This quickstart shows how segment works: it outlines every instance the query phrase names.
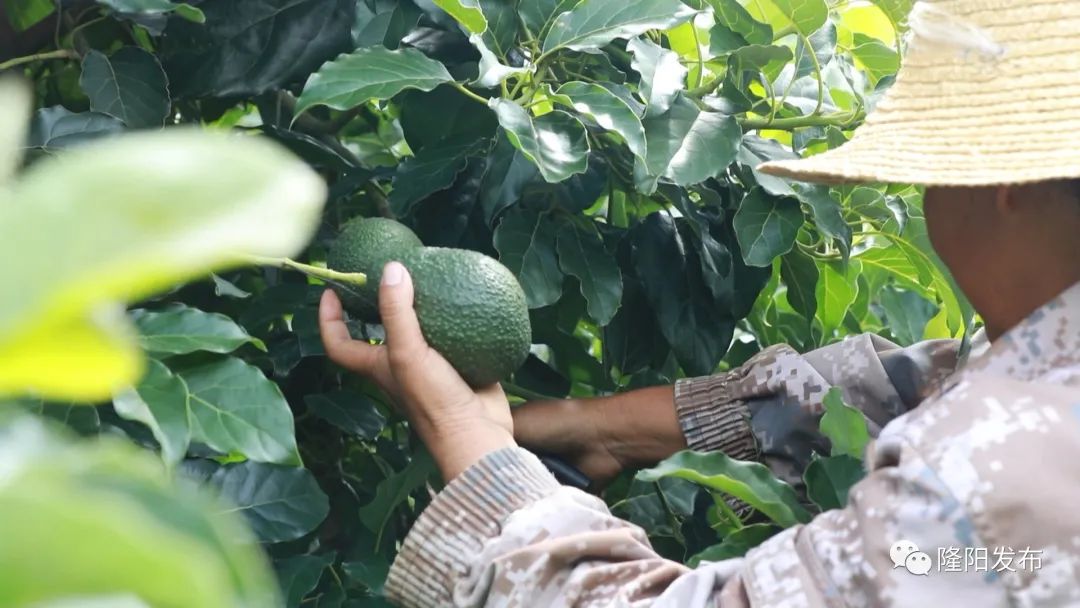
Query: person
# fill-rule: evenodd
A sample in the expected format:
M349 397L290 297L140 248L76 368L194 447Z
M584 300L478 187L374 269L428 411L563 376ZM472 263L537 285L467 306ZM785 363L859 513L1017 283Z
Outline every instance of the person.
M931 242L985 322L990 347L958 366L954 343L938 342L899 349L874 336L862 336L806 354L774 346L733 371L595 400L535 403L512 411L498 385L473 391L425 341L412 308L413 286L405 267L393 262L384 269L379 301L388 341L381 346L350 340L336 296L326 292L319 321L327 352L334 361L377 382L410 419L448 483L412 528L388 577L387 595L403 606L832 606L851 605L1080 606L1080 146L1074 141L1080 119L1080 0L943 0L916 8L905 64L892 87L848 144L811 158L765 164L760 170L789 178L825 182L880 182L926 184L924 207ZM597 497L560 485L523 445L561 455L602 483L624 468L651 463L687 447L761 460L792 479L824 440L815 434L825 392L835 385L865 414L877 439L867 448L867 476L851 490L848 505L775 535L744 557L689 567L659 557L640 529L613 516ZM976 557L964 568L941 568L944 556Z

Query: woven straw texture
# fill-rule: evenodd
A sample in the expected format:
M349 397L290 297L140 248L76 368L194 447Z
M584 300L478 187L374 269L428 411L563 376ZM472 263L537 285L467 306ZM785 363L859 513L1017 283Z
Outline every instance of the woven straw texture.
M1000 56L926 39L913 32L905 60L894 84L849 142L833 150L802 160L767 162L759 168L766 173L802 180L831 183L872 182L969 186L1011 184L1080 177L1080 12L1080 0L940 0L930 5L962 23L976 26L999 46Z

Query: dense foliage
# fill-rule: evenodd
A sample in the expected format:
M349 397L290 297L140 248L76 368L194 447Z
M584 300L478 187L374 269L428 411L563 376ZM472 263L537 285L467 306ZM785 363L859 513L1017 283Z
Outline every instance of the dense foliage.
M33 79L37 106L27 144L29 162L117 133L190 124L276 139L317 170L330 186L321 228L302 259L320 265L339 226L355 216L391 216L411 226L427 245L469 248L498 258L518 276L531 306L534 354L504 387L515 398L593 396L709 373L739 364L766 345L785 342L805 351L857 332L876 332L902 343L962 334L971 315L928 247L919 191L912 187L808 186L757 173L760 161L816 153L842 144L871 108L898 68L907 1L839 2L820 0L370 0L110 0L88 1L10 0L3 5L23 55L0 63ZM160 454L170 468L216 489L243 513L272 560L288 606L374 606L396 547L435 485L431 461L373 387L326 361L315 325L321 282L302 274L264 268L233 271L179 287L130 310L151 363L141 382L97 408L30 401L30 408L60 418L83 434L120 434ZM688 452L615 484L605 495L618 512L646 528L663 554L682 560L740 554L778 529L809 518L815 509L840 506L861 469L857 460L866 430L833 393L823 426L834 447L807 471L809 501L757 465ZM357 336L380 337L380 327L353 323ZM724 497L735 497L752 508L736 512Z

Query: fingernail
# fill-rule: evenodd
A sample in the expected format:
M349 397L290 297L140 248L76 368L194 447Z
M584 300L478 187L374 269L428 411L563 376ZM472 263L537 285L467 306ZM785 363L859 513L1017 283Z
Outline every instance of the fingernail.
M401 283L404 275L404 268L399 262L389 262L384 268L382 276L382 284L386 286L395 286Z

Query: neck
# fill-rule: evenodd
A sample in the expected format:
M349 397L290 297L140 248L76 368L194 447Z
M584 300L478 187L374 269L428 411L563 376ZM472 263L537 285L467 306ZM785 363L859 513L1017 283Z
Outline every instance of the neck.
M1019 276L1009 285L993 294L995 302L989 302L984 306L977 306L985 321L988 338L993 341L1029 317L1040 308L1057 297L1065 291L1080 282L1080 268L1066 268L1047 265L1034 272Z

